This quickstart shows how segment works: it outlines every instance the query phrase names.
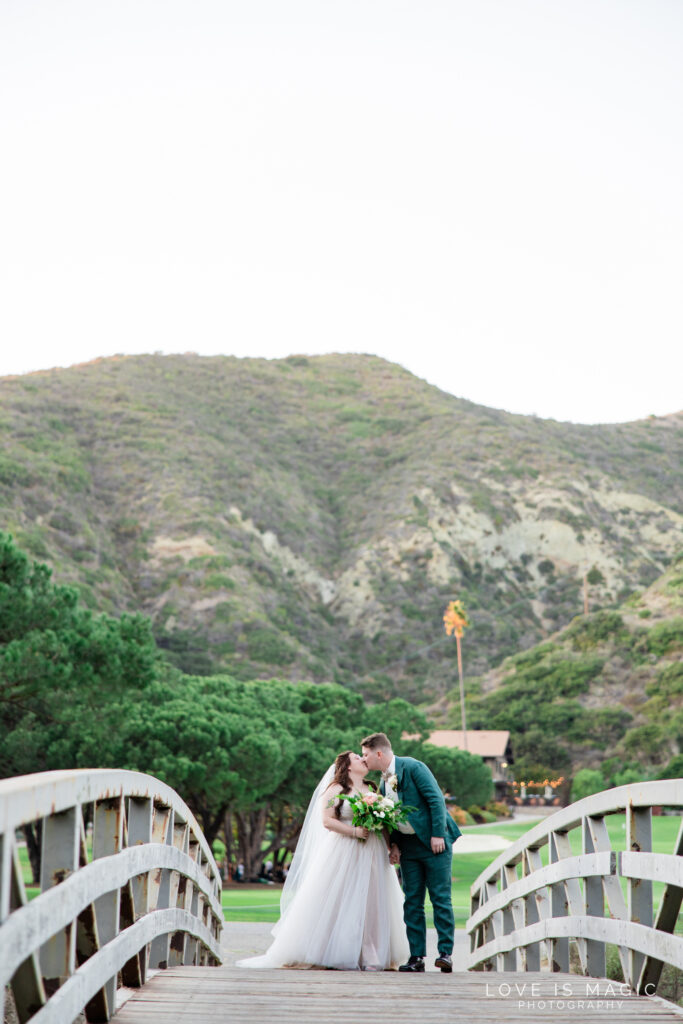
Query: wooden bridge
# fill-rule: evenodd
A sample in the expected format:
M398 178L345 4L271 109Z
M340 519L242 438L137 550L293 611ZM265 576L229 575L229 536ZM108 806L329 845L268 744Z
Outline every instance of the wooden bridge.
M222 932L219 873L205 839L188 808L172 789L138 772L55 772L0 782L0 1004L6 1003L7 1021L59 1024L116 1019L123 1024L178 1024L304 1022L357 1023L360 1018L381 1022L557 1022L682 1022L683 1011L655 994L664 962L683 970L683 940L674 934L683 895L683 829L670 855L651 853L651 809L657 805L683 809L683 780L627 786L596 795L552 815L498 857L473 885L466 946L458 945L453 975L428 970L424 975L306 970L253 971L234 967L235 958L259 949L246 943L248 926L230 925ZM23 825L40 822L42 835L41 895L27 903L19 863L16 834ZM604 817L626 811L626 849L611 850ZM624 982L605 979L605 946L612 942L618 949ZM583 853L573 857L568 836L580 828ZM665 883L655 918L653 885ZM85 820L93 820L92 857L86 839ZM550 850L547 865L540 856L543 846ZM262 929L260 943L268 942L267 929Z
M124 1006L116 1018L122 1024L265 1024L358 1024L361 1020L382 1024L554 1024L573 1021L583 1024L681 1024L683 1015L662 1000L624 995L614 983L577 979L577 975L546 975L534 981L528 975L464 973L411 975L386 972L379 975L361 972L311 971L250 971L234 968L176 968L149 982L143 991Z

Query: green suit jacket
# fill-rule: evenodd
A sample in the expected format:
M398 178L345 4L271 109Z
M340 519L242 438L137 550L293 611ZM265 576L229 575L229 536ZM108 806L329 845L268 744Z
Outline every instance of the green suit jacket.
M408 821L415 831L418 838L427 848L431 850L431 837L443 837L450 846L462 833L447 811L443 795L434 776L426 764L414 758L397 756L395 760L395 770L397 778L397 792L400 803L417 808L408 816ZM400 838L403 834L397 831L392 833L391 840L400 842ZM380 787L382 795L386 792L383 780Z

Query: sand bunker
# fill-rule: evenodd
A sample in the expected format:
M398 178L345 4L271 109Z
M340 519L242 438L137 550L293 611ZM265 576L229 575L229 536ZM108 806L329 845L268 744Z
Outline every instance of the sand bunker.
M490 852L500 851L512 845L511 841L498 834L463 834L455 843L453 847L454 854Z

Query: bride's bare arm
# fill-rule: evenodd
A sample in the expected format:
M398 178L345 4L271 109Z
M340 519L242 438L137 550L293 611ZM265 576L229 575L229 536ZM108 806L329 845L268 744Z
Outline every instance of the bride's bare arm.
M369 830L358 826L354 826L337 818L334 811L334 800L341 792L341 787L337 785L328 788L323 798L323 805L322 818L324 827L331 831L336 832L342 835L359 839L366 839L369 835Z

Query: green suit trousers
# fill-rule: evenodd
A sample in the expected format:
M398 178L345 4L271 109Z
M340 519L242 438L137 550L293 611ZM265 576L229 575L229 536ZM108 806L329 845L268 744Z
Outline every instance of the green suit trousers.
M401 835L399 840L401 852L401 868L405 898L404 905L404 917L411 956L426 956L426 921L424 905L425 893L429 892L438 939L438 951L440 955L452 955L454 936L454 918L451 899L451 882L452 850L448 841L444 853L434 855L415 835Z

